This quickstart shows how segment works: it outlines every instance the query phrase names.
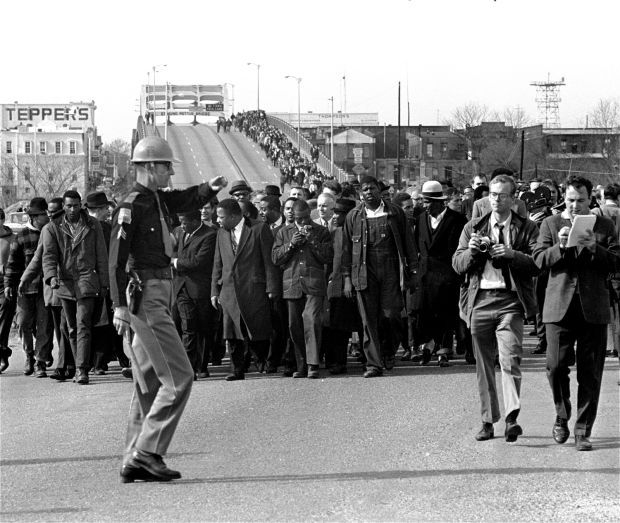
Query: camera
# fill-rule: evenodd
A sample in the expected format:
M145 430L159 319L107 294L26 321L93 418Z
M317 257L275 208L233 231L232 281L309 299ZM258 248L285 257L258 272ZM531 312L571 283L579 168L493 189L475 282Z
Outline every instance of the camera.
M302 235L307 237L308 236L310 235L312 228L310 225L305 225L301 227L300 227L299 231Z
M482 253L488 253L491 248L494 244L493 240L486 236L480 238L479 251Z

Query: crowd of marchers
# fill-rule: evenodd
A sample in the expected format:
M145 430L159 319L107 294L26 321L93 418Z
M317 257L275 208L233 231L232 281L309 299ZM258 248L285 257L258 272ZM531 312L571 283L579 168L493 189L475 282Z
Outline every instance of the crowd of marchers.
M618 268L620 219L619 186L594 187L588 179L572 175L560 186L549 180L532 180L526 188L518 186L509 170L497 169L489 179L477 175L463 192L436 181L428 181L418 190L399 192L370 176L345 184L311 173L315 160L302 158L280 132L267 124L262 113L246 113L235 116L233 125L259 143L267 155L291 169L292 178L256 191L243 179L230 184L228 199L208 201L202 208L179 214L177 226L170 229L172 249L169 258L174 287L172 313L196 380L210 377L209 367L221 365L227 351L230 357L229 381L243 380L248 372L316 379L325 371L334 375L347 373L351 356L359 358L364 378L378 377L394 368L397 359L447 367L460 358L476 366L482 426L475 438L481 441L494 437L494 426L501 418L495 373L500 368L506 441L514 441L524 432L519 423L524 328L529 324L539 338L535 353L546 353L546 368L556 412L551 434L559 444L569 439L568 419L573 418L568 369L576 363L579 377L574 432L577 450L587 450L596 414L606 351L618 353ZM54 337L58 348L56 368L48 377L87 385L90 372L105 375L109 361L118 360L124 376L131 377L130 342L117 334L112 324L113 304L108 295L113 259L108 260L113 205L102 192L90 193L84 202L76 191L68 191L59 199L33 198L27 210L30 219L24 229L15 233L0 222L0 251L4 288L0 296L0 372L10 365L9 331L15 319L25 356L24 374L45 379L54 363L52 352ZM119 208L113 218L121 225L132 218Z

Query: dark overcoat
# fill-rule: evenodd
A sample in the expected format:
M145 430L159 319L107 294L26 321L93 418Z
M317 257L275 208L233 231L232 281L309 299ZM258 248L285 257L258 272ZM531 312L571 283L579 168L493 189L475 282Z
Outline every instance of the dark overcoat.
M268 293L281 295L281 271L272 263L271 254L273 243L273 235L266 223L245 218L236 254L232 251L231 231L220 228L217 234L211 288L211 296L218 296L223 312L223 339L243 339L241 324L242 319L245 324L249 338L253 340L265 340L270 338L272 328Z
M211 290L211 281L217 230L202 224L189 238L184 239L185 234L183 230L179 231L176 268L174 280L174 292L176 297L184 287L189 297L195 300L207 299Z

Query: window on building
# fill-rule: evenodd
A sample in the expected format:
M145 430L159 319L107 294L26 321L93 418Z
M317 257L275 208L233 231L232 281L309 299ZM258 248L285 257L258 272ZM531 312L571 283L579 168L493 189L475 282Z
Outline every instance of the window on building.
M39 142L39 150L40 154L46 154L47 150L47 142L43 141Z
M55 144L55 154L61 154L62 152L62 142L58 141L56 141Z
M453 180L453 170L452 166L445 166L444 169L444 179L447 181L452 182Z
M432 158L433 156L433 144L431 143L427 143L426 146L426 157L428 158Z
M567 143L566 139L562 139L560 143L560 148L562 153L565 153L567 150Z
M77 144L77 142L75 141L70 141L69 144L69 154L73 154L72 155L76 154Z
M31 166L27 165L25 166L24 167L24 177L25 181L30 181L30 167Z
M24 145L25 154L31 154L32 150L32 144L30 141L26 141L25 140Z
M6 153L8 154L12 153L12 143L11 141L7 141L6 144Z
M9 166L7 169L6 173L6 182L8 185L12 185L14 181L14 170L13 166Z
M441 153L442 155L446 155L448 151L448 147L447 143L442 143L441 146Z
M552 139L548 137L546 140L546 149L549 153L553 152L553 143Z

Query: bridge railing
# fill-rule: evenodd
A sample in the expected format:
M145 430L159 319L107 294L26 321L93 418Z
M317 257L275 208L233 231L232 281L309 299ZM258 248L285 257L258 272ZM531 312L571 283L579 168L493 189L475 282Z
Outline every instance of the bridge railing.
M301 154L309 158L311 157L311 150L312 146L311 142L302 135L298 141L298 136L297 129L287 122L276 117L266 114L267 122L283 132L289 139L293 143L298 143L298 148ZM340 182L346 181L346 172L334 164L332 169L332 163L328 157L322 153L319 153L319 157L317 163L320 169L325 173L333 177Z

